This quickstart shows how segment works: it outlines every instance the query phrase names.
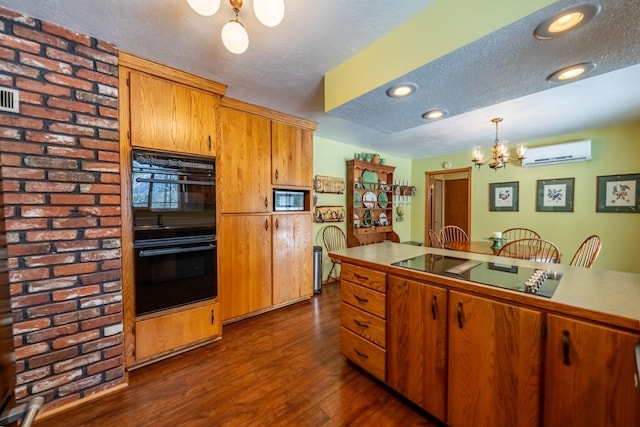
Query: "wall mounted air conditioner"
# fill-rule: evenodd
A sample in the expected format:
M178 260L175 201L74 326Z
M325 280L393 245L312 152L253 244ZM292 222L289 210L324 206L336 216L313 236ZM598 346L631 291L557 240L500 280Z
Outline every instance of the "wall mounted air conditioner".
M528 167L552 165L562 164L574 162L579 162L591 160L591 140L582 140L573 142L537 147L529 148L526 153L526 158L522 160L522 167Z

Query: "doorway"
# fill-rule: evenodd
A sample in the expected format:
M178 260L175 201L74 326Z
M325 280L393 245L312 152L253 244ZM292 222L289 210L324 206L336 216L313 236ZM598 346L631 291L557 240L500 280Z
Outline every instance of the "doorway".
M428 232L431 228L437 232L445 225L455 225L461 227L470 237L471 233L471 167L431 172L425 172L427 193L425 211L425 242L428 242Z

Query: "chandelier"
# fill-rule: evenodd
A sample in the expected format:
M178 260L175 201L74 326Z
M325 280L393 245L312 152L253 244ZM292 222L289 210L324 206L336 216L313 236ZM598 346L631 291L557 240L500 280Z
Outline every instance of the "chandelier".
M492 148L492 154L491 158L484 159L484 154L480 146L476 146L472 148L472 161L478 168L490 161L489 167L495 170L505 167L508 162L516 159L510 157L508 143L505 141L499 141L498 130L498 125L504 119L500 118L495 118L490 121L495 123L496 129L495 143ZM517 145L517 160L524 160L527 148L525 144L521 143Z
M232 53L237 54L242 54L247 50L249 43L249 36L244 26L239 20L239 14L243 4L243 0L228 0L236 16L222 27L221 35L224 46ZM259 21L266 26L271 27L277 26L283 20L285 9L284 0L253 0L253 9ZM210 16L215 14L218 10L220 6L220 0L186 0L194 11L203 16Z

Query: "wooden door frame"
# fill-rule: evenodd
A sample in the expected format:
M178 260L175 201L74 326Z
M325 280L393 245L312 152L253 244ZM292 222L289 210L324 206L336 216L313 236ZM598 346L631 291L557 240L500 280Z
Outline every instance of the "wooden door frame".
M429 241L428 233L431 222L431 213L432 193L433 189L431 185L431 181L436 179L437 176L465 173L467 174L467 190L468 204L467 215L468 233L471 237L471 189L472 167L463 168L426 172L425 173L425 186L426 190L425 205L424 240L425 243ZM443 180L446 181L446 176Z

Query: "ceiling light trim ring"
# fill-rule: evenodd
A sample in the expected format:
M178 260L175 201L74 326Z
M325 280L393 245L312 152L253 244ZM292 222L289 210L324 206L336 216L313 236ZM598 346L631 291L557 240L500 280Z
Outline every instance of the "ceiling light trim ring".
M394 98L405 98L412 95L419 88L416 84L409 82L401 83L392 85L386 92L387 96Z
M584 77L593 72L597 67L596 63L590 62L585 62L565 67L554 72L547 77L547 81L554 83L562 83L571 82ZM567 75L575 70L575 71L582 70L582 71L574 75Z
M585 25L589 22L600 12L601 8L600 4L588 2L569 7L557 13L541 22L534 31L534 36L540 40L547 40L559 37ZM578 13L582 14L582 18L577 21L574 25L560 31L553 31L551 28L562 18L573 13Z

